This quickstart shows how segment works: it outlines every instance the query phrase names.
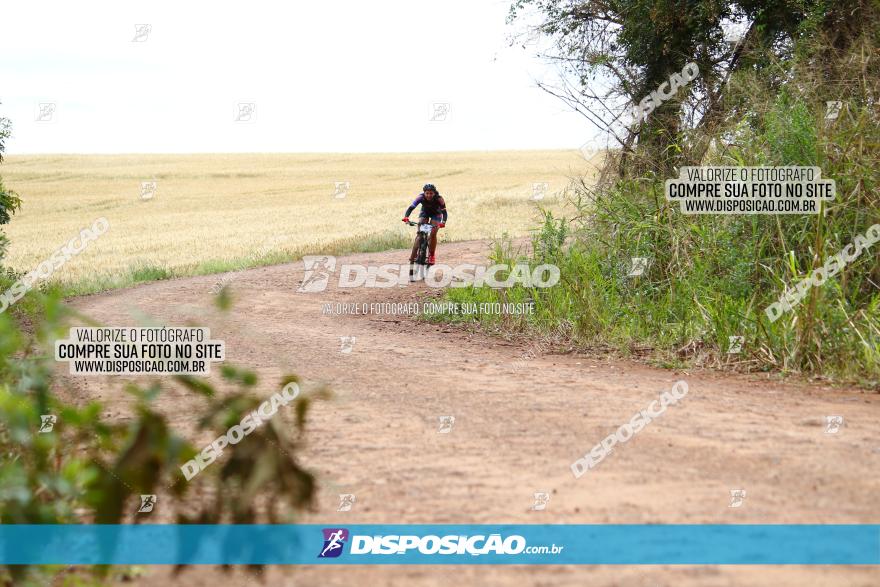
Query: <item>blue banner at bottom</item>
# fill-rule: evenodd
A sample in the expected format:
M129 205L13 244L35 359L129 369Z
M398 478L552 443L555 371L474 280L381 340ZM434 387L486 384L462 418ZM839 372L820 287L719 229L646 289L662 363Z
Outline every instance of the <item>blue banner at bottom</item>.
M788 564L825 565L880 565L880 525L384 525L330 524L318 525L0 525L0 564L64 564L68 565L123 564L445 564L634 565L659 564L784 565Z

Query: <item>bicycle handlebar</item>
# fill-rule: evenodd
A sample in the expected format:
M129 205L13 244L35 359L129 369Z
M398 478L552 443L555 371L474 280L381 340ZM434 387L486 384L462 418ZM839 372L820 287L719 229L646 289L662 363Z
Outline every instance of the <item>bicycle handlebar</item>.
M410 226L418 226L423 223L408 221L405 223L408 224ZM430 222L426 222L425 224L430 224Z

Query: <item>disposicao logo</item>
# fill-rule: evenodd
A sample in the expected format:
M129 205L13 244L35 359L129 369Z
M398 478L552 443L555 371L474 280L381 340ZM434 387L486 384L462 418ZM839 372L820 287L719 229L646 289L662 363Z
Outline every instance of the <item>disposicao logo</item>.
M323 547L317 558L334 558L338 557L342 554L344 546L349 537L349 531L344 528L330 528L322 530L324 539Z
M505 537L498 533L479 535L350 535L349 530L344 528L323 528L323 547L317 558L336 558L342 555L347 543L350 556L365 555L425 555L467 556L496 555L559 555L565 547L557 544L534 546L528 546L524 537L520 535L509 535Z

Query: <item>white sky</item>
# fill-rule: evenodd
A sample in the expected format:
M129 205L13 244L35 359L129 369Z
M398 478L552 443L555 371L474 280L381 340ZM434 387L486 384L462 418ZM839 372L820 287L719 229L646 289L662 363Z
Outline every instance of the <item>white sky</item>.
M0 115L12 118L14 135L7 145L7 153L215 152L360 152L578 148L594 133L584 119L535 86L535 81L555 74L533 56L534 48L509 47L506 38L517 30L505 23L509 0L270 2L194 2L190 0L138 2L49 2L12 2L4 6L0 30ZM256 122L234 122L234 112L239 102L256 104ZM39 102L56 104L51 122L35 121ZM430 121L434 102L451 104L446 121ZM138 23L152 26L146 41L133 42Z

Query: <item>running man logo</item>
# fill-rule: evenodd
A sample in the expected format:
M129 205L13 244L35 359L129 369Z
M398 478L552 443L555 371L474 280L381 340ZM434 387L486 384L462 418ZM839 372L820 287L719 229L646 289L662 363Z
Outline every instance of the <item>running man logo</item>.
M432 103L431 114L429 120L431 122L445 122L450 113L450 103L444 102Z
M448 416L440 416L439 418L440 426L438 432L441 433L447 434L451 432L455 422L455 417L450 415Z
M351 354L356 340L356 336L340 336L340 352L344 354Z
M631 257L631 266L627 277L636 277L640 276L644 274L648 266L649 262L648 258L638 257Z
M38 103L36 109L35 122L48 123L54 122L54 117L56 110L56 104L47 102L45 103Z
M147 495L147 494L140 495L141 500L141 504L138 509L138 513L148 513L152 512L156 504L157 500L157 496L154 494Z
M746 495L746 491L743 489L730 489L730 501L729 508L738 508L742 506L744 502Z
M239 102L235 104L234 111L234 121L237 123L254 123L256 120L256 104L253 102Z
M339 199L345 199L350 188L350 181L337 181L335 182L334 198Z
M740 335L729 335L729 341L727 354L739 354L742 350L743 343L744 341L744 337Z
M57 420L57 416L49 414L49 415L40 415L41 421L40 427L37 433L47 433L52 431Z
M532 194L531 199L534 201L539 201L544 199L549 188L549 182L533 182L532 187Z
M329 281L330 275L335 269L336 265L336 257L323 255L321 256L304 256L303 260L305 273L301 284L297 291L301 293L313 293L325 291Z
M825 120L828 121L836 120L838 118L841 111L843 107L843 101L826 101L826 109Z
M844 420L843 416L837 415L825 416L826 422L826 427L825 434L837 434L842 426L844 425Z
M147 41L152 30L151 24L135 24L134 26L136 31L132 42L145 42Z
M347 511L351 511L356 498L355 494L339 494L340 503L337 511L340 512Z
M141 184L140 196L142 200L148 200L154 198L156 195L158 187L156 181L142 181Z
M317 558L334 558L338 557L342 554L345 544L349 537L349 530L342 528L330 528L322 530L324 539L322 549Z
M547 492L534 492L534 503L531 508L531 510L536 511L541 511L545 510L549 502L550 498L550 494Z

